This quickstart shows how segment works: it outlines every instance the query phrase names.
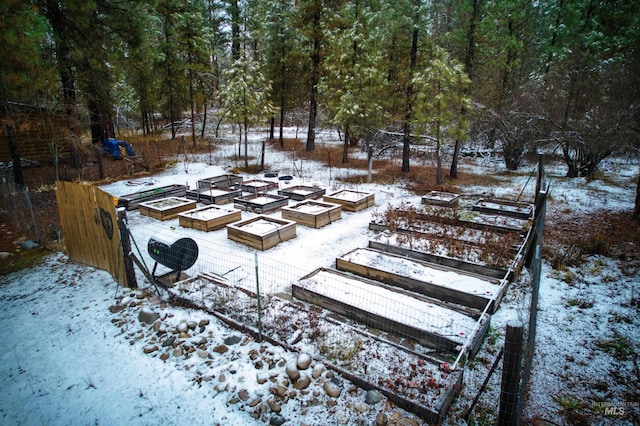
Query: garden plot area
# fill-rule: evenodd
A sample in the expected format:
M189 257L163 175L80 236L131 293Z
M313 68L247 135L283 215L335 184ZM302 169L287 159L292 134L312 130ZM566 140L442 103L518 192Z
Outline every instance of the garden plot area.
M284 196L267 193L260 193L258 194L253 194L237 197L233 199L234 207L245 211L249 211L261 214L271 213L276 211L283 207L288 205L289 198Z
M390 399L397 398L399 406L408 405L412 411L434 419L443 412L459 390L457 376L447 385L434 383L429 373L415 375L409 386L401 386L402 380L391 375L388 382L380 375L362 376L362 367L375 362L375 349L364 345L356 363L347 365L326 355L326 341L316 339L315 325L320 317L329 326L336 327L344 345L359 353L363 333L378 343L393 347L397 357L416 356L427 359L437 372L444 364L461 376L463 360L474 356L488 331L492 312L496 310L508 284L508 272L528 231L528 220L457 208L423 205L420 197L413 197L411 202L401 201L401 209L384 199L384 208L367 213L362 211L375 205L375 192L367 189L343 189L324 196L322 200L306 199L290 207L288 197L267 192L251 193L233 200L235 210L243 210L248 217L226 225L228 239L260 251L271 250L275 253L291 253L295 246L307 247L316 246L329 261L312 272L313 252L307 252L305 272L284 280L269 276L259 278L264 299L260 311L264 335L284 345L305 341L311 346L304 349L354 380L363 380L362 387L390 386L394 382L397 389ZM232 255L224 267L212 266L202 259L194 268L189 279L173 284L169 290L179 303L216 313L229 325L252 335L257 329L258 309L251 261L241 262ZM413 243L420 240L450 244L453 240L458 247L471 247L478 254L454 257ZM500 268L494 260L484 263L477 261L491 243L499 247L504 258ZM350 248L346 251L322 250L322 239L342 236ZM281 313L296 309L295 321L312 321L308 331L285 320ZM438 391L435 396L418 396L414 389L427 389L430 382ZM303 240L291 247L292 241L300 239L295 224L305 225L301 233ZM251 204L261 201L269 209L266 214ZM344 222L330 233L322 226ZM222 250L226 244L212 231L212 236ZM302 187L294 180L289 188L295 191ZM277 317L273 328L266 327L271 317ZM264 183L262 179L252 179L241 183ZM278 282L277 289L269 287L266 282ZM208 191L217 190L217 186L209 186ZM288 249L280 249L286 241ZM349 330L341 329L349 323ZM427 381L426 387L418 383Z
M179 222L180 226L199 230L207 232L220 229L231 223L237 222L241 220L241 211L233 208L212 205L198 208L193 210L178 214Z
M260 216L231 224L227 225L227 234L229 239L259 250L267 250L274 247L280 243L296 237L296 222L287 220L274 218L268 216L260 215Z
M257 337L261 333L272 343L296 352L310 354L316 361L341 374L360 387L379 391L395 404L417 414L424 419L436 422L444 415L458 391L462 378L462 370L451 371L446 363L425 354L426 350L412 351L374 334L342 317L303 302L286 300L279 297L262 298L260 329L257 324L258 312L258 300L255 293L236 287L223 277L203 273L197 277L179 282L169 290L172 300L178 305L192 307L211 313L232 327Z
M382 251L364 248L359 248L336 258L336 269L345 271L393 285L440 300L465 306L483 311L489 305L489 313L494 313L507 287L507 281L473 274L457 269L412 259Z
M178 185L174 184L172 185L162 186L147 190L130 193L119 196L118 205L124 207L128 210L134 210L138 209L141 203L164 198L173 197L185 197L187 192L188 186L184 185Z
M197 205L195 201L179 197L170 197L152 201L140 203L139 206L140 214L164 221L176 218L178 214L186 211L195 209Z
M370 224L370 229L381 232L370 246L381 249L385 247L399 254L421 257L425 260L495 277L502 278L509 269L518 270L522 267L523 255L531 243L531 220L476 212L469 210L426 206L419 208L404 204L398 207L388 207L385 211L376 213ZM408 253L419 253L414 255Z
M299 203L293 206L282 207L282 219L293 220L302 225L315 228L320 228L341 219L341 206L337 204L308 200Z
M470 314L425 298L382 285L374 281L366 280L336 271L325 269L320 269L304 277L293 285L292 293L294 297L320 306L381 330L399 334L417 341L424 346L431 347L438 351L460 351L470 337L472 341L470 347L476 347L489 324L489 317L474 317Z
M325 189L317 187L311 186L301 185L297 185L288 188L282 189L278 191L281 195L285 196L295 201L301 201L311 199L317 199L322 197L326 193Z
M232 203L234 198L242 196L242 191L239 189L232 189L235 187L219 188L211 186L206 188L199 188L186 191L186 197L188 198L204 204L209 204L222 205Z

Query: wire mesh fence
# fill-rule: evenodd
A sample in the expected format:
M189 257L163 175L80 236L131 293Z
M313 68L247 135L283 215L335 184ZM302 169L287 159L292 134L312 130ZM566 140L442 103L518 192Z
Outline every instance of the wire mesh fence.
M0 208L3 214L12 225L21 231L33 236L36 240L40 240L40 230L36 218L30 192L28 188L18 188L14 183L10 169L0 170Z
M132 251L142 266L150 272L151 278L168 287L170 292L185 301L189 300L206 309L223 313L241 325L257 331L264 328L260 316L275 304L273 297L301 305L300 301L312 302L304 306L319 305L338 314L353 327L368 331L375 329L377 333L390 333L395 339L411 341L412 347L425 354L439 355L452 360L457 359L460 351L469 350L487 328L486 315L470 315L462 310L456 311L430 302L425 298L412 296L376 282L340 272L326 265L310 260L303 265L294 264L292 260L274 258L268 253L228 241L226 230L205 233L191 229L157 225L133 212L130 216L134 224L128 226L132 242ZM182 274L165 265L173 262L160 260L152 254L154 242L163 242L168 248L184 237L191 239L197 247L197 259ZM277 336L286 331L273 328L270 332ZM282 321L283 329L289 326L286 321ZM184 255L176 252L175 256Z

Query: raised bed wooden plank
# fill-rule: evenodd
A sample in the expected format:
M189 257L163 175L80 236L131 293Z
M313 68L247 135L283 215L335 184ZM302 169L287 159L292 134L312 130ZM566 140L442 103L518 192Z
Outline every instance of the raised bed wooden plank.
M292 293L294 297L320 306L378 329L414 339L421 344L443 350L451 351L464 345L469 337L472 341L469 347L476 350L489 324L489 316L484 315L478 320L461 312L394 290L371 281L337 271L325 269L319 269L299 280L292 287ZM478 321L482 323L480 327L476 327Z
M293 200L297 201L301 201L311 199L318 199L322 197L325 193L325 189L317 187L311 186L297 185L299 186L294 186L280 190L279 194L287 197Z
M457 259L449 258L406 248L395 245L370 240L368 246L374 249L412 258L415 259L449 267L493 278L501 279L509 277L509 271L504 268L498 268L490 267Z
M249 211L261 214L277 211L283 207L288 205L289 199L286 197L279 195L264 193L259 194L252 194L234 198L234 207L245 211Z
M338 191L324 196L322 201L342 205L343 210L353 212L359 211L375 205L375 194L371 192L358 191L345 189L345 190Z
M210 188L200 188L192 190L188 190L186 194L186 198L192 199L204 204L211 204L222 205L232 203L233 199L242 195L242 191L239 189L208 187Z
M271 181L258 179L249 180L243 181L240 185L242 191L251 193L256 194L273 189L277 189L279 185L278 186L278 182Z
M532 217L533 211L533 205L525 203L515 202L507 200L493 199L481 199L472 206L473 210L478 212L494 214L521 219L528 219Z
M494 313L507 285L499 280L462 271L377 250L365 248L358 248L341 256L336 259L336 269L349 272L441 300L476 309L482 311L489 305L489 313Z
M423 196L421 200L422 204L440 206L450 207L454 207L458 205L459 195L454 193L445 192L439 191L431 191Z
M183 227L191 228L207 232L220 229L231 223L237 222L241 220L241 211L233 208L225 208L214 205L210 205L178 214L179 225Z
M227 234L229 239L249 246L261 250L267 250L282 242L296 237L296 222L287 220L274 218L268 216L260 215L259 216L246 220L227 225Z
M179 213L195 209L197 205L195 201L180 197L168 197L162 199L141 203L139 204L140 214L152 217L161 220L168 220L176 218Z
M217 176L211 177L199 180L197 184L198 189L208 189L214 187L223 189L232 187L237 186L241 184L243 180L242 176L233 174L225 174Z
M128 210L134 210L139 208L140 203L168 197L185 197L189 186L183 185L179 185L171 185L160 187L125 195L119 197L118 202L118 206L124 207Z
M314 200L307 200L299 203L293 206L282 207L282 219L293 220L302 225L315 228L319 228L329 224L337 220L341 219L341 206L337 204L322 202Z

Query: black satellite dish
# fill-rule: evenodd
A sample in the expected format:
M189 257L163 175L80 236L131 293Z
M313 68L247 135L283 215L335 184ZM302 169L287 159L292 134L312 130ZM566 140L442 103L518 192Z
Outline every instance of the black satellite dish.
M197 244L192 238L181 238L171 244L151 238L148 243L147 249L150 256L156 262L151 275L155 278L155 271L159 263L177 273L176 280L178 280L181 272L188 269L194 265L198 257L199 251Z

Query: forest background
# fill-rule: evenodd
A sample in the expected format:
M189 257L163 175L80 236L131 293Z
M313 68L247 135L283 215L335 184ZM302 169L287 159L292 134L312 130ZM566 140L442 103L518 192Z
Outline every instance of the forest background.
M0 6L0 113L16 171L16 184L22 183L14 133L34 121L48 121L57 131L40 142L48 147L53 161L82 162L82 143L100 145L105 138L168 132L173 140L186 124L193 146L210 135L205 133L206 124L232 123L238 126L241 147L244 133L246 166L246 131L251 125L271 123L271 137L283 143L282 127L287 124L307 128L306 151L315 151L315 127L338 127L344 144L342 162L349 162L349 148L359 144L376 156L391 147L401 148L403 173L409 171L413 146L426 144L435 147L438 185L443 182L442 147L451 151L448 175L457 177L457 160L466 141L502 153L507 169L516 170L527 153L546 149L563 156L569 177L594 175L601 160L613 154L637 153L640 127L640 4L634 1L584 0L554 0L537 2L521 0L268 0L148 0L142 1L102 0L6 0Z

